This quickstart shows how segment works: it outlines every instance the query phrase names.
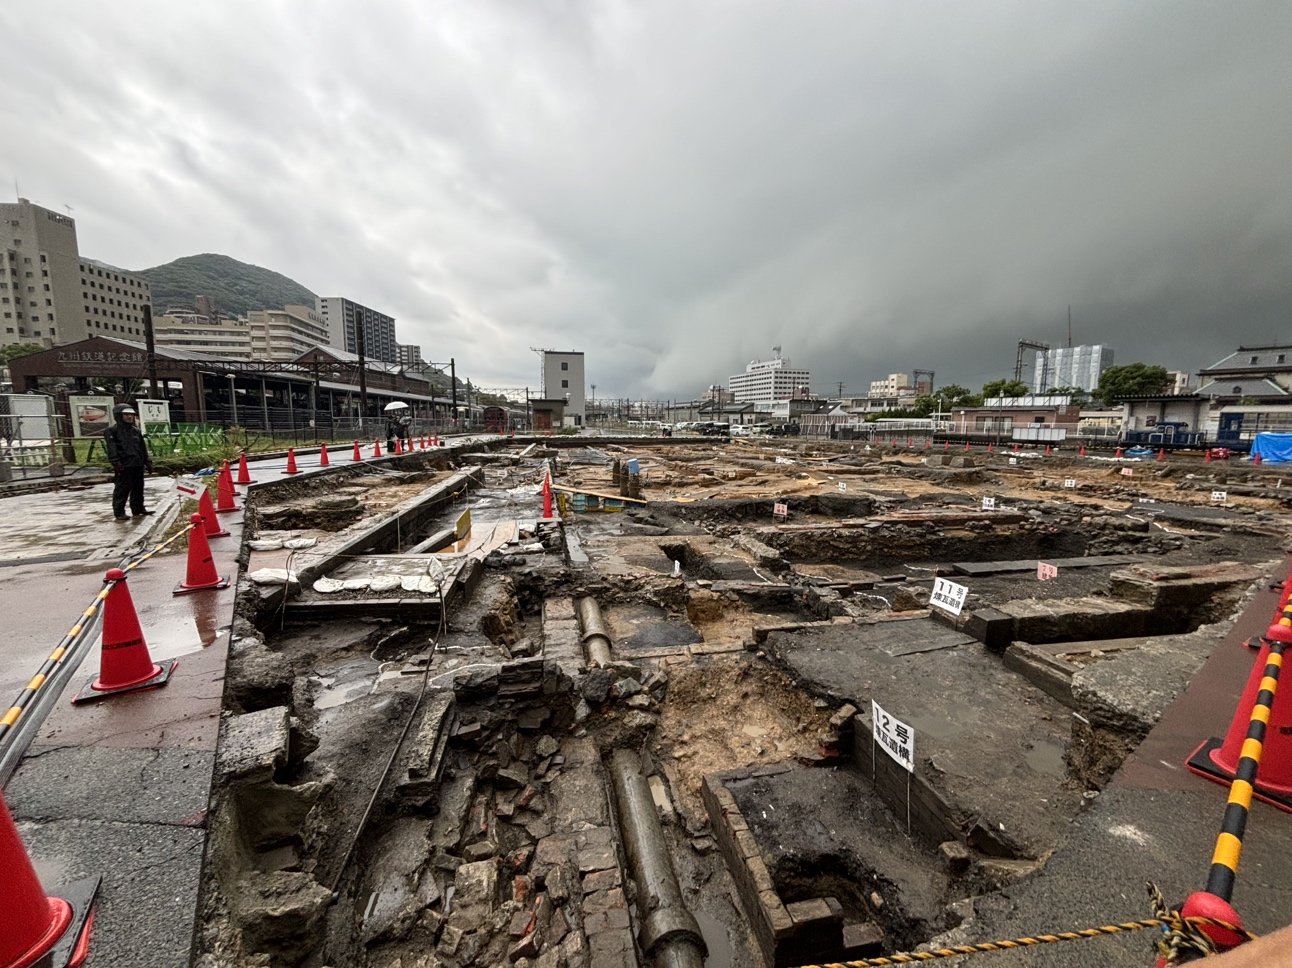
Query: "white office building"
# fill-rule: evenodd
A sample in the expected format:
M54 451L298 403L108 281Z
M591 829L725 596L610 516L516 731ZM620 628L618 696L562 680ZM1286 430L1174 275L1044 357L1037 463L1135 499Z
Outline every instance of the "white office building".
M870 393L871 397L886 396L897 396L901 391L912 389L909 373L895 373L888 375L884 380L870 381Z
M1032 392L1041 395L1053 388L1077 387L1088 392L1097 389L1102 372L1113 364L1114 351L1105 344L1093 344L1068 347L1057 347L1044 351L1038 351L1033 371Z
M582 351L563 351L545 350L542 354L542 371L543 395L545 399L564 401L563 427L582 427L586 418L585 372L584 355Z
M729 379L728 385L736 403L770 404L774 401L790 399L798 391L808 392L810 385L810 374L808 370L793 369L790 365L790 360L778 357L767 361L754 360L747 365L744 373L732 375Z

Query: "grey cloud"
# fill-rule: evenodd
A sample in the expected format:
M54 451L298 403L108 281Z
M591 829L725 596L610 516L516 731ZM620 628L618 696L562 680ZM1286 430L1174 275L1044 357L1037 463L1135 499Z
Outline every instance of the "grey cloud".
M1070 303L1079 340L1112 342L1120 358L1196 369L1240 342L1287 337L1292 295L1292 138L1284 105L1292 74L1285 50L1292 12L1285 4L1006 3L954 4L520 2L268 4L239 0L213 5L61 1L0 10L0 84L15 95L0 101L0 174L16 173L26 195L52 207L72 204L86 254L134 268L212 250L283 271L319 292L347 294L395 314L401 336L490 386L535 383L531 344L585 349L599 396L690 396L776 345L813 371L819 390L841 379L855 389L892 370L928 365L944 380L978 384L1009 369L1018 337L1061 340Z

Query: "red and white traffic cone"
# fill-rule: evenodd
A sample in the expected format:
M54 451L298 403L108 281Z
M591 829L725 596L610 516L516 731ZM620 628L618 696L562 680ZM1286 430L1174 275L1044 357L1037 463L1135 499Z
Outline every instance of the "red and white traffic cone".
M230 532L224 529L220 524L214 507L210 498L209 490L203 485L198 502L198 513L203 519L205 534L209 538L230 536Z
M200 591L226 588L229 584L228 576L220 576L217 571L206 535L201 523L201 515L195 514L190 517L190 522L196 526L189 531L189 544L185 579L174 589L173 594L178 595Z
M286 474L293 475L299 473L294 453L294 448L289 447L286 468L284 472Z
M249 472L248 464L245 452L240 452L238 462L238 476L236 482L239 485L248 485L254 483L253 479L250 477Z
M4 917L0 922L0 964L6 968L79 968L87 958L93 919L93 903L101 878L96 876L55 888L50 896L44 892L3 797L0 792L0 875L5 887Z
M1080 448L1079 456L1084 457L1086 456L1086 448L1084 444Z
M177 663L157 664L151 659L126 580L126 573L120 569L112 569L105 574L105 582L112 583L103 605L103 626L99 675L72 700L73 704L81 704L131 692L159 687L168 681ZM200 524L200 515L192 515L198 525L189 535L199 535L205 545L205 537Z
M965 448L965 452L970 450L970 442L966 439L964 450Z
M231 474L227 460L225 461L218 477L216 512L221 514L235 512L241 509L235 502L235 492Z
M1260 465L1262 462L1262 456L1259 452L1255 452L1253 456L1253 465Z
M355 440L353 447L352 462L358 462L362 460L359 443Z

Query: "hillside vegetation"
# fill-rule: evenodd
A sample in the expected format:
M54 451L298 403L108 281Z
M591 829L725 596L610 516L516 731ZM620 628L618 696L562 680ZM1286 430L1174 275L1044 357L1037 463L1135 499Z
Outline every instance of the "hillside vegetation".
M294 280L272 270L241 262L225 255L208 253L180 258L164 265L140 271L136 274L150 283L154 312L159 314L171 307L192 307L196 296L205 295L213 297L217 310L239 316L251 310L282 307L292 304L315 306L315 294Z

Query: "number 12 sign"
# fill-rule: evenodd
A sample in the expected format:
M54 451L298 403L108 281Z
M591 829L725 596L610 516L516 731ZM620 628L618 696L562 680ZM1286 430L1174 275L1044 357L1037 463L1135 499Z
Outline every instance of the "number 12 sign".
M909 772L914 773L914 730L908 725L892 717L872 700L873 741L882 748L888 756Z

